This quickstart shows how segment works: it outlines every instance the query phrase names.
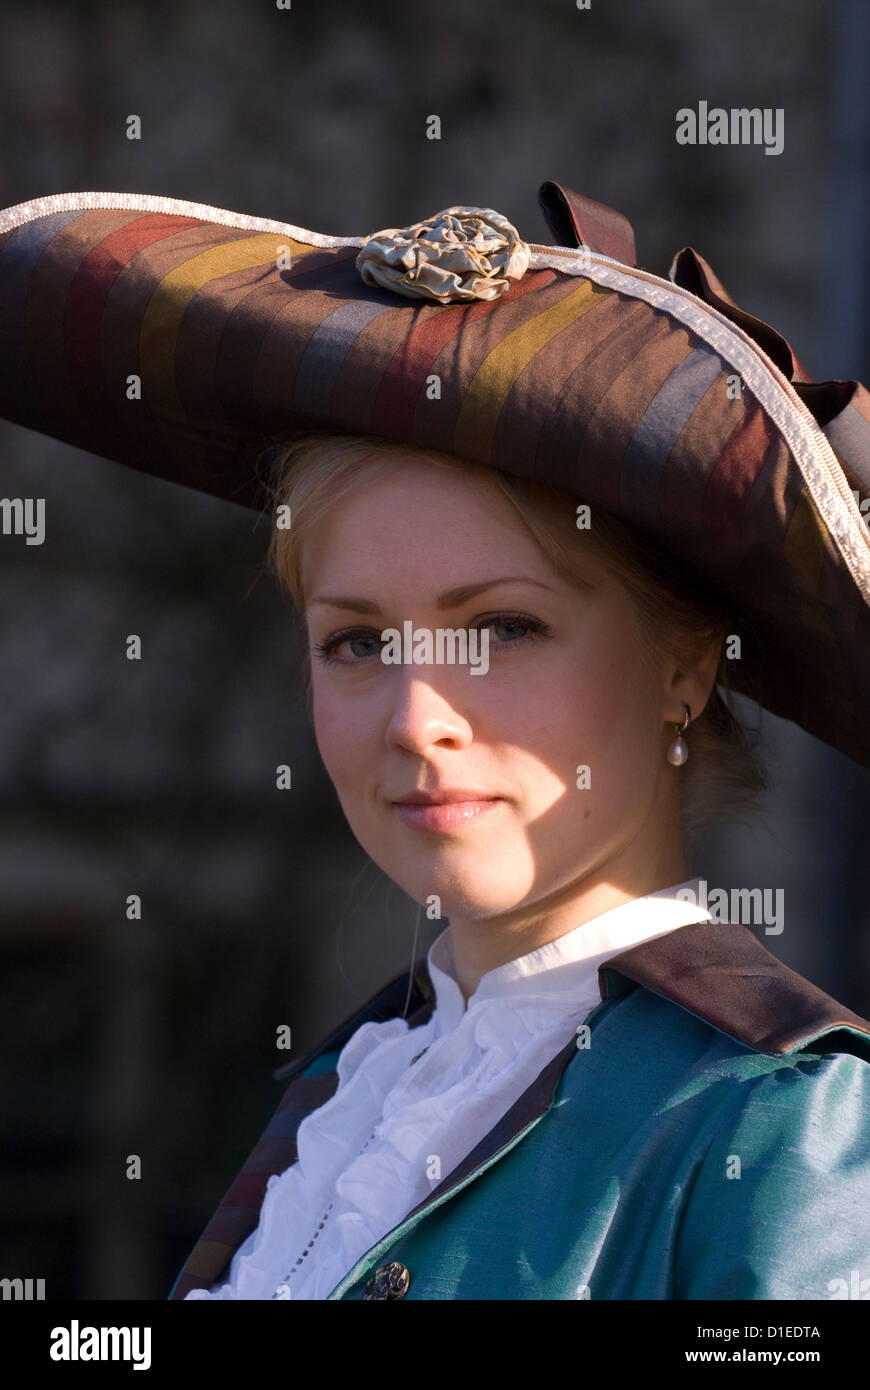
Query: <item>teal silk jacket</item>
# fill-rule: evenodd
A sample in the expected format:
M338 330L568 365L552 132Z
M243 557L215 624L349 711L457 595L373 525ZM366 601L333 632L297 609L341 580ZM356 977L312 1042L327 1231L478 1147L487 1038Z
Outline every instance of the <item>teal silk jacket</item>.
M870 1024L777 960L744 926L703 920L614 955L599 971L601 1002L586 1018L586 1032L570 1040L466 1158L350 1269L328 1299L516 1300L520 1299L697 1300L870 1299ZM257 1225L268 1178L296 1161L295 1136L304 1117L336 1093L336 1058L361 1024L404 1014L412 1029L429 1019L436 1000L425 962L397 977L307 1056L276 1071L278 1080L291 1078L273 1118L189 1256L168 1298L225 1281L233 1254Z

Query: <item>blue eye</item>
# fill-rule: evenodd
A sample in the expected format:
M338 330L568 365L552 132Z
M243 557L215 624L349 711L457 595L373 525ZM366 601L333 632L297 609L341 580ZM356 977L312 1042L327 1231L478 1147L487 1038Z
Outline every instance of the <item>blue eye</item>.
M372 629L355 628L341 631L322 642L314 644L314 650L319 660L325 665L340 666L356 665L360 662L350 662L339 659L332 653L346 642L375 644L375 650L362 653L363 660L372 655L380 656L380 651L384 644L381 639L380 632Z
M379 629L354 627L339 631L320 643L314 643L314 651L319 661L326 666L359 666L373 656L379 659L383 643ZM495 649L502 650L524 646L540 637L549 635L551 630L548 624L525 614L514 612L502 612L478 620L470 626L479 630L487 628L498 628L513 634L503 638L496 638ZM355 652L359 660L343 660L333 654L345 643L362 645L369 644L369 651ZM524 630L532 635L522 635ZM490 641L490 651L494 644Z
M541 621L518 614L501 614L492 618L481 621L477 626L481 629L485 628L520 629L527 629L539 635L549 630ZM515 646L524 643L529 638L520 638L519 640L501 639L500 646Z

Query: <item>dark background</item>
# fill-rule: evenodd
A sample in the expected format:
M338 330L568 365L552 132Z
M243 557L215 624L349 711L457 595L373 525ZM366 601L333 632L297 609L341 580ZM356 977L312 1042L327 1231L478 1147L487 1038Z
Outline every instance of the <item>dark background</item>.
M418 910L366 857L346 827L305 717L290 610L262 568L269 527L255 513L140 474L0 421L0 494L46 498L47 540L41 548L0 537L0 862L2 1218L0 1276L45 1277L47 1297L165 1298L192 1244L278 1104L276 1026L289 1024L297 1058L411 960ZM740 305L784 332L815 379L870 378L868 323L868 6L812 0L596 0L583 12L569 0L440 0L439 4L294 0L290 10L236 0L111 3L0 6L0 206L67 191L105 190L165 194L348 237L410 223L454 203L495 207L530 241L552 241L537 204L538 185L550 178L624 211L635 227L639 265L663 276L685 244L705 255ZM692 869L714 885L785 889L786 931L762 943L858 1013L870 1014L866 873L870 775L792 725L762 717L772 787L761 818L712 831L693 853ZM676 145L676 109L703 100L712 105L784 108L785 149ZM275 790L275 767L292 764L293 791ZM143 660L125 660L125 637L141 634ZM129 893L142 895L143 921L125 919ZM424 921L416 941L419 956L441 927ZM441 142L424 138L429 114L442 116ZM127 1154L142 1156L142 1180L126 1179ZM142 140L126 139L126 118L141 115ZM870 717L865 692L856 692L857 717Z

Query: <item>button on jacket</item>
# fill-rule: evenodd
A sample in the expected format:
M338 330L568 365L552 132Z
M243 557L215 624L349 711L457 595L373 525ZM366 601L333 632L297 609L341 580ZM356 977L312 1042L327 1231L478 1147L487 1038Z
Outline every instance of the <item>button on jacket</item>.
M684 925L612 955L598 970L600 997L579 1037L572 1035L463 1159L359 1258L325 1295L330 1299L839 1299L870 1293L870 1024L778 961L744 926L707 920ZM411 987L409 1030L426 1027L437 1001L426 962L397 977L307 1056L275 1073L289 1082L275 1115L195 1247L169 1295L176 1300L225 1280L233 1257L256 1230L267 1183L297 1161L296 1137L303 1120L336 1095L341 1050L364 1023L400 1019Z

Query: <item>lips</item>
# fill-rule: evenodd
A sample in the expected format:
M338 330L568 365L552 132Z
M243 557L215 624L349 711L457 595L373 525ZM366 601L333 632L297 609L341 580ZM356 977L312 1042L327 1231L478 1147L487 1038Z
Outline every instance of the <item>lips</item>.
M503 804L503 798L489 796L482 792L470 789L443 789L437 792L414 792L393 803L397 813L407 826L418 831L445 833L461 830L482 820Z
M396 798L393 804L402 805L443 805L464 802L481 802L502 799L479 789L446 788L429 792L423 791L414 791Z

